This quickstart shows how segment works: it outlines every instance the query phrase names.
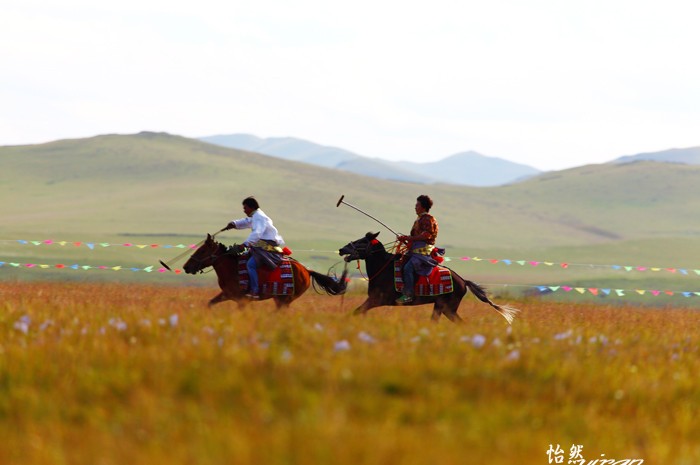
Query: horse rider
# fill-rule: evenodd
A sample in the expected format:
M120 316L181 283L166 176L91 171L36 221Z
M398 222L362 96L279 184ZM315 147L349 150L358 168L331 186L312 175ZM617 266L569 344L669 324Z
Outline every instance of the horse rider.
M434 247L438 231L438 224L436 220L429 212L433 205L432 199L427 195L419 195L416 200L415 211L418 216L413 225L409 235L397 235L397 240L408 245L408 251L405 256L405 263L403 267L403 294L396 300L396 304L406 304L412 302L414 298L415 274L423 276L429 275L438 262L431 257L431 253Z
M257 271L260 265L272 270L279 266L283 258L283 249L284 241L270 218L261 210L258 202L254 197L250 196L241 201L246 218L233 220L226 225L223 230L252 228L251 232L247 239L237 248L241 252L245 247L249 247L250 257L246 264L249 276L249 291L246 295L247 299L260 299L258 272Z

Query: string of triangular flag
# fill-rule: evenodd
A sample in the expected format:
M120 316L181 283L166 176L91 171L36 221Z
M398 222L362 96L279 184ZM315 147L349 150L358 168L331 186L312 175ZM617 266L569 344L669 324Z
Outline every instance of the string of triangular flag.
M670 296L681 295L684 297L700 297L700 291L683 291L661 290L635 289L620 289L604 288L588 287L560 285L554 286L540 286L533 286L542 294L557 292L575 293L584 294L591 294L595 296L606 296L613 295L619 297L624 297L630 294L658 296Z
M536 267L541 266L567 270L576 267L594 269L594 268L630 272L665 272L688 276L700 276L700 269L693 269L678 267L643 266L633 265L599 264L543 261L537 260L490 259L464 256L466 257L444 257L446 261L458 260L497 265L502 264L507 266ZM132 247L140 250L160 248L165 249L196 249L198 244L159 244L155 243L149 244L99 242L93 241L60 241L49 239L45 240L0 240L0 242L13 242L23 245L52 245L82 247L87 247L92 250L110 247ZM310 252L336 254L336 251L327 251L311 249L296 249L300 252Z
M128 271L136 272L140 271L149 273L152 272L158 272L162 273L170 271L163 267L159 267L149 266L141 268L137 267L121 266L122 265L114 266L101 265L97 266L93 265L68 264L55 264L51 265L47 264L27 263L10 262L0 261L0 269L4 267L27 269L43 269L66 270L84 270L82 271L95 270ZM176 274L180 274L184 272L179 269L172 269Z
M569 269L573 267L597 268L608 269L619 271L647 271L658 272L662 271L684 275L700 275L700 269L691 269L676 267L662 267L642 266L620 265L592 264L579 263L539 261L527 260L495 259L485 259L477 257L461 257L460 260L497 264L502 263L509 266L511 265L530 266L535 267L539 266L556 267L563 269Z
M700 297L700 291L684 291L637 289L620 289L589 287L558 285L554 286L505 284L504 287L524 287L537 290L541 294L548 294L558 292L585 294L602 297L607 296L625 297L632 295L661 297L666 296ZM0 261L0 269L6 267L32 270L45 270L49 269L58 270L68 270L85 271L94 270L111 271L152 272L165 273L170 271L162 267L149 266L144 268L123 266L102 266L73 264L69 265L63 264L43 264L8 262ZM172 269L177 274L183 274L182 269Z
M179 244L175 245L165 244L138 244L126 242L127 243L117 243L86 241L58 241L49 239L40 241L34 240L11 240L13 241L3 240L1 242L15 242L21 245L32 245L36 246L45 245L56 245L63 246L86 247L92 250L97 248L118 247L133 247L137 249L144 249L163 248L167 249L172 248L183 249L187 248L192 249L197 249L197 244Z

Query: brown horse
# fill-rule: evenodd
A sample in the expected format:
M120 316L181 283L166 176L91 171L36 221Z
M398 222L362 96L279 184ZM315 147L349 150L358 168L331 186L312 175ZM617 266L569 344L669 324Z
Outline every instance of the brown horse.
M207 238L188 260L183 267L184 271L189 274L201 272L208 267L213 267L218 277L218 283L222 291L208 302L209 307L220 302L232 300L238 303L249 301L245 296L247 289L240 286L238 265L240 254L229 249L224 245L214 240L208 233ZM290 259L293 271L294 287L294 295L278 295L260 294L260 300L273 299L278 309L288 306L291 302L302 295L309 287L312 281L330 295L339 295L344 293L347 287L346 272L338 279L309 270L294 259ZM264 267L260 267L259 271L261 285L265 282L266 274Z
M369 280L368 287L368 299L355 310L353 314L364 314L372 308L380 306L388 306L397 305L395 301L400 295L395 289L394 280L394 262L400 256L388 253L383 245L376 239L379 233L368 232L365 237L349 243L338 251L344 258L346 262L354 260L365 260ZM462 278L454 271L450 270L454 286L452 292L433 296L416 296L414 301L408 305L434 304L432 318L435 322L439 319L441 314L454 322L462 321L457 312L460 302L469 289L481 301L488 304L503 316L510 325L518 310L508 306L500 306L490 300L484 288L473 282Z

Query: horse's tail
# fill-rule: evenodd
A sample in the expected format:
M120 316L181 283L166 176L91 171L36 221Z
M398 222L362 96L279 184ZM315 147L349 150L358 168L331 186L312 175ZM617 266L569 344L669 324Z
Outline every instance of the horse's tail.
M466 285L479 300L490 305L505 318L510 325L519 311L518 309L507 305L502 306L498 305L491 301L486 292L486 289L481 286L480 285L468 280L464 280Z
M340 278L337 278L329 275L325 275L308 269L308 271L314 282L314 287L317 283L328 295L341 295L345 293L347 289L347 279L346 279L348 272L346 268L343 272Z

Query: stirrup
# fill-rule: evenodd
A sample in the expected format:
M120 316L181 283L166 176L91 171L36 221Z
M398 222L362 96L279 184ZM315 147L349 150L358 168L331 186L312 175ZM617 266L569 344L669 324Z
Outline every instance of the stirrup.
M414 300L412 296L404 295L403 295L396 299L395 303L401 305L413 302L413 300Z

